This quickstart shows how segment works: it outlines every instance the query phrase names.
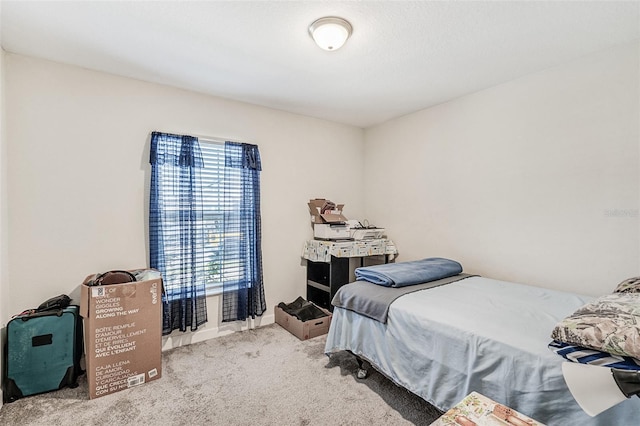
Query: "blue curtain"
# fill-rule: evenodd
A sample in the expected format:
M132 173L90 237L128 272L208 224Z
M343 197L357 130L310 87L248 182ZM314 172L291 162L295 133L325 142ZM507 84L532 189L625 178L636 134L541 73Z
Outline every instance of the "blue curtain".
M150 251L150 266L162 272L165 293L163 297L163 334L168 334L175 329L186 331L188 326L193 331L207 321L205 285L203 277L199 273L204 263L204 252L203 205L200 172L204 165L198 139L194 137L153 132L151 139L150 160L152 172L151 177L149 229Z
M225 209L224 222L225 244L224 253L225 277L223 282L222 321L226 322L254 318L263 314L266 309L263 281L261 243L260 188L260 180L261 162L258 147L250 144L225 142L225 172L223 197ZM237 236L234 240L233 235Z

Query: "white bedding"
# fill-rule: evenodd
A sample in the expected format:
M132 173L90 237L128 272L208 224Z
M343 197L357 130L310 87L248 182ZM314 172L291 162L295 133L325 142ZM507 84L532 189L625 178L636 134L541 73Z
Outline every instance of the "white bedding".
M449 409L471 392L475 391L548 425L637 425L640 414L640 400L634 397L592 419L583 412L568 391L561 372L562 359L547 348L551 331L556 323L589 301L589 297L473 276L462 281L402 296L391 304L387 324L382 323L341 308L335 308L325 348L327 354L342 350L349 350L367 360L389 378L442 410Z

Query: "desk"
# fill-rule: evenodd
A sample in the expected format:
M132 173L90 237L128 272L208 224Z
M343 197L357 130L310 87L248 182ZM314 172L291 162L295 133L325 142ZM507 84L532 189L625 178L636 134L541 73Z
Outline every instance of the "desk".
M336 241L310 240L305 242L302 257L307 260L307 299L319 306L332 311L331 301L339 288L343 285L353 281L351 264L350 260L359 258L359 266L365 266L365 259L376 257L383 257L383 263L387 263L393 260L398 253L393 241L386 239L371 239L372 240Z

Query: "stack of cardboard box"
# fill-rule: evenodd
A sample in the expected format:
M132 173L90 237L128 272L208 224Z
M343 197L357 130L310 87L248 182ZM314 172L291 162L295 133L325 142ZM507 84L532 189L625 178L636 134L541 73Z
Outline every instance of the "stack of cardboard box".
M314 232L314 238L326 240L335 240L350 239L351 237L346 217L341 213L345 204L336 204L329 200L321 198L309 200L308 205L311 217L311 221Z
M162 282L161 278L117 284L94 286L90 285L95 275L87 277L81 287L80 313L84 322L84 335L85 357L90 397L92 399L159 379L162 373L161 347L162 343Z

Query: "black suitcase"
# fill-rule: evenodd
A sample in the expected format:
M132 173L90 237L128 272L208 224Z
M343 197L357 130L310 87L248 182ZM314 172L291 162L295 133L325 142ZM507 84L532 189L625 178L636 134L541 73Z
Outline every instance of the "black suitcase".
M82 372L80 365L83 345L81 320L78 314L79 306L71 305L62 309L31 313L15 317L6 326L5 361L3 383L3 402L11 402L23 397L59 389L66 386L77 387L77 378Z

